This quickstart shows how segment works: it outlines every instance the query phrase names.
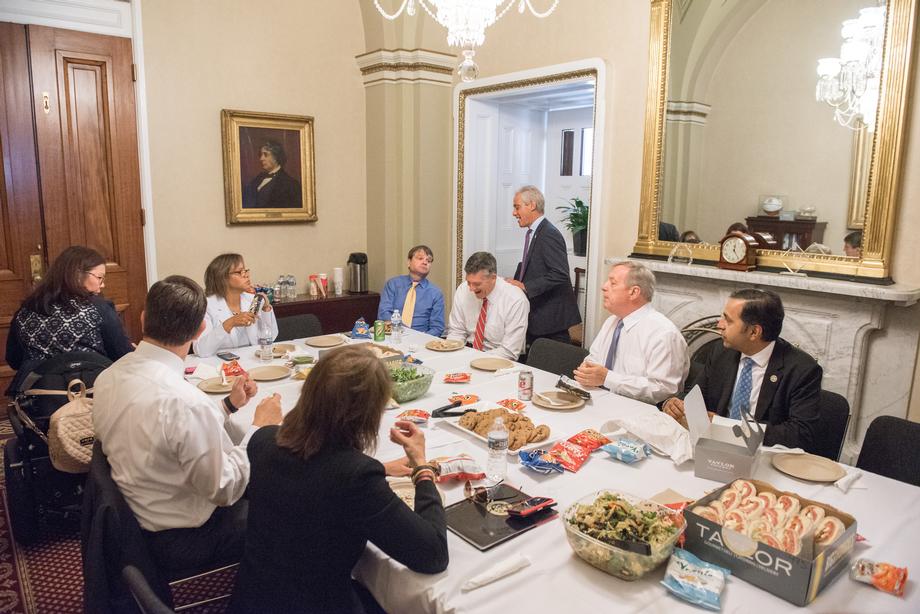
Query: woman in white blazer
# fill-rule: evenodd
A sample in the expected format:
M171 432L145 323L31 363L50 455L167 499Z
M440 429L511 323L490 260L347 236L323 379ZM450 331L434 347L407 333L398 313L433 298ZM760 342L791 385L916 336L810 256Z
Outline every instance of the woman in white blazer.
M205 273L205 291L207 295L207 308L204 331L194 344L194 350L197 355L204 357L213 355L221 350L254 345L258 344L260 321L270 326L272 340L278 335L277 322L271 305L264 295L260 312L256 315L248 312L255 297L250 278L250 271L246 266L242 256L234 253L217 255L208 266Z

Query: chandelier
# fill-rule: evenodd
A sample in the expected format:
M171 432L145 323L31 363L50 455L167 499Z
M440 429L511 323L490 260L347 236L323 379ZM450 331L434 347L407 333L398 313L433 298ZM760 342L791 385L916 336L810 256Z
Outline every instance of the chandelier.
M834 108L834 117L839 124L857 131L864 125L870 132L874 131L879 94L886 10L884 6L860 9L858 18L844 21L841 30L843 40L839 58L823 58L818 60L816 98L818 102L825 102Z
M558 5L559 0L553 0L551 6L543 12L536 10L530 0L403 0L398 9L392 14L387 13L380 5L379 0L374 0L374 5L383 17L389 20L395 20L405 11L408 16L415 16L418 4L434 19L448 30L448 45L463 48L463 59L458 68L458 73L464 82L473 81L478 75L478 68L473 59L476 47L484 43L486 29L504 16L512 6L517 5L519 13L523 14L526 7L535 17L544 18L550 15Z

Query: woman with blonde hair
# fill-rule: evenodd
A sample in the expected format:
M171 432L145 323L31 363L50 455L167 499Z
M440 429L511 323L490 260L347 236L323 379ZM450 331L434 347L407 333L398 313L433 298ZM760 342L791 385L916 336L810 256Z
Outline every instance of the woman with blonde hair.
M194 344L194 350L197 355L204 357L213 355L221 350L254 345L258 345L260 325L270 330L272 340L277 337L278 331L276 319L271 305L264 294L255 294L250 278L250 270L240 254L226 253L215 257L208 266L205 273L205 290L208 305L205 319L206 329ZM257 295L262 298L262 305L255 313L250 310Z
M306 380L298 402L279 426L264 427L254 433L246 448L250 459L249 512L244 552L230 609L234 612L365 612L361 596L365 591L350 578L352 570L369 541L413 571L432 574L444 571L448 562L445 514L434 480L434 469L426 462L424 435L413 423L398 421L389 433L390 439L405 449L415 486L414 511L388 487L384 466L366 453L375 448L384 407L390 396L390 378L382 362L359 344L332 350L321 359Z

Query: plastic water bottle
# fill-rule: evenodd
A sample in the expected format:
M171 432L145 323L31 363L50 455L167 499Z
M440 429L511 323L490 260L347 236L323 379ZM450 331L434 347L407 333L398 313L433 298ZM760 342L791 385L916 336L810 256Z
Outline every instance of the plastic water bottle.
M402 321L400 312L398 309L394 309L391 316L391 343L397 344L401 342L402 332Z
M509 434L502 418L498 416L495 420L488 434L488 443L489 453L486 470L486 479L490 486L493 486L504 480L506 474L507 464L507 454Z
M265 312L260 312L258 319L258 339L260 360L263 362L271 362L273 355L273 341L271 327L268 321L268 318L262 315Z

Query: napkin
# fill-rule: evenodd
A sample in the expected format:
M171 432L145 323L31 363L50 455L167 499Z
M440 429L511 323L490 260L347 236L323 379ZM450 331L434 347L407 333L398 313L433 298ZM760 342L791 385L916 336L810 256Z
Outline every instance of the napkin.
M195 370L189 377L198 378L204 380L216 377L219 377L220 373L216 367L206 363L199 363Z
M500 369L493 372L496 377L518 372L523 369L523 365L516 365L511 367Z
M461 591L466 592L484 586L527 567L531 564L529 558L520 554L515 554L467 580L461 587Z
M856 486L852 485L862 476L862 471L858 469L847 469L847 475L835 482L834 485L843 492L847 493L851 488L856 489L866 489L866 486Z
M603 433L612 432L619 428L623 428L654 448L662 452L671 458L675 465L679 465L693 457L693 452L689 431L685 429L674 419L651 406L644 406L640 408L624 408L617 417L605 422L599 430Z
M765 446L761 447L761 452L766 453L800 454L805 454L804 450L800 448L789 448L780 444L776 444L772 446Z

